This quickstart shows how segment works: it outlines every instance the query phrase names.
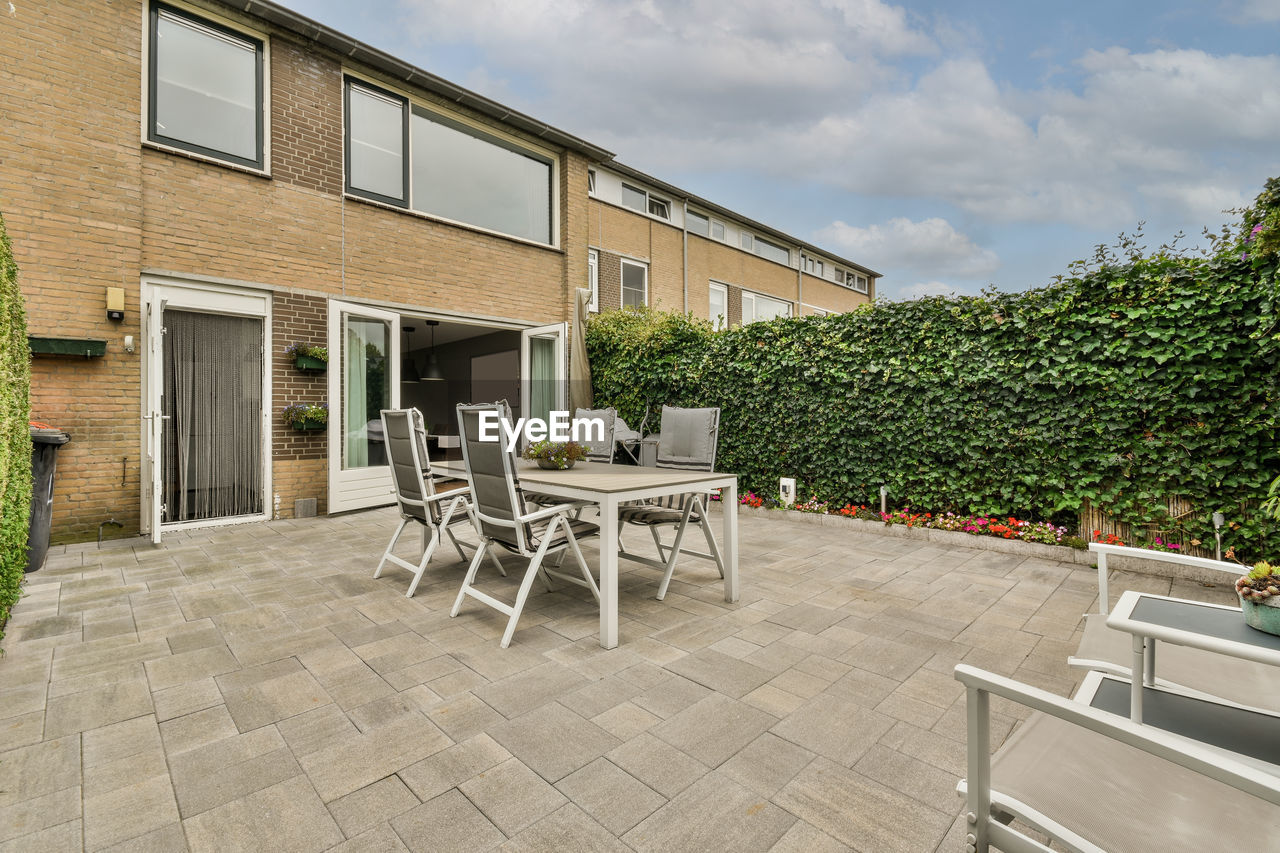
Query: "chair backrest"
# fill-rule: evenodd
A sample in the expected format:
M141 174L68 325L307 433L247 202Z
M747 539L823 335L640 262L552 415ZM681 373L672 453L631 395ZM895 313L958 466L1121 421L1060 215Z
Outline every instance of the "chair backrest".
M603 422L604 427L602 439L597 440L586 440L578 442L586 449L588 461L610 463L613 458L615 447L615 438L618 419L616 409L611 407L602 409L585 409L579 408L575 410L574 419L597 419Z
M437 502L428 505L426 499L436 493L434 479L430 471L423 414L416 408L407 409L381 410L380 414L386 449L398 502L402 513L425 523L440 524L441 512Z
M678 408L663 405L657 454L657 467L699 471L713 471L718 441L720 408Z
M515 521L527 513L516 470L514 450L506 450L506 435L498 428L498 441L481 441L481 415L487 413L510 420L510 409L505 400L490 404L457 405L457 412L462 452L472 496L472 503L483 534L500 543L525 552L532 535L528 525Z

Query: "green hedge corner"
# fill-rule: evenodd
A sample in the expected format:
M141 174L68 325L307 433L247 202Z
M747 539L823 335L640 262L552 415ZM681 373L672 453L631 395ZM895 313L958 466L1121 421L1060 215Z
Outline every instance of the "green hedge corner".
M2 214L0 216L0 640L11 609L18 599L25 572L31 496L31 442L28 430L30 411L30 359L23 299L18 287L17 270Z

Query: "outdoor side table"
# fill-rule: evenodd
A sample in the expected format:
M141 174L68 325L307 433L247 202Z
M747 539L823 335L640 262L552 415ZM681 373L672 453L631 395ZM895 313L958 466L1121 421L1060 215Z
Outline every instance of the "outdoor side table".
M1142 687L1155 685L1155 649L1157 640L1191 647L1273 666L1280 666L1280 637L1246 626L1240 608L1129 591L1125 591L1107 619L1107 626L1133 635L1133 667L1131 675L1130 717L1136 723L1142 723ZM1280 710L1280 696L1276 704Z

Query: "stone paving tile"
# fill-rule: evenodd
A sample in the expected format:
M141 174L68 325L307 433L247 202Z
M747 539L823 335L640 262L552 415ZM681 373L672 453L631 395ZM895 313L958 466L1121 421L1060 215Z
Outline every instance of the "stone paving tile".
M392 820L391 824L402 842L414 853L467 853L491 848L503 842L505 837L466 796L455 788L414 808Z
M345 839L305 776L297 776L186 819L183 824L192 852L238 850L275 850L305 853L329 849Z
M1080 677L1064 665L1079 640L1082 613L1095 609L1096 575L1089 568L751 515L741 521L742 601L726 605L716 573L696 565L680 570L665 601L654 600L655 573L623 566L619 580L621 646L600 649L596 609L584 591L566 586L532 595L513 648L498 648L503 620L480 610L448 618L461 568L443 565L407 600L403 577L370 578L396 514L385 509L339 516L177 532L158 548L134 541L56 548L13 611L0 670L0 850L120 849L443 850L769 849L939 852L963 846L955 782L965 771L965 697L951 670L962 661L1069 696ZM1111 585L1230 603L1232 592L1149 576L1116 573ZM1027 710L997 698L992 703L992 743L1002 743ZM645 531L626 530L628 547L651 548ZM517 581L486 580L509 594Z
M622 840L638 851L701 850L767 851L779 840L795 821L795 816L713 770L623 836Z

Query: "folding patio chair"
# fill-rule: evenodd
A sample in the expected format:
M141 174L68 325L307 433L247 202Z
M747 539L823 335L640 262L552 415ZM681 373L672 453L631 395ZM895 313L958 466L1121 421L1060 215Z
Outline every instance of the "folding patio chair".
M1207 850L1276 850L1272 829L1280 819L1280 776L1255 762L1079 702L962 664L955 668L955 677L967 686L967 777L957 788L966 801L967 851L986 853L993 846L1003 851L1051 851L1021 827L1045 834L1055 841L1054 848L1093 853L1112 851L1130 853L1196 853ZM990 748L990 708L993 695L1035 710L992 756Z
M454 527L469 522L470 505L467 498L469 491L466 487L438 493L435 487L435 479L430 470L426 442L426 434L421 411L414 409L381 410L381 428L384 436L401 519L375 571L374 578L379 578L388 561L412 572L414 576L405 596L413 597L427 565L441 541L442 534L448 536L463 562L468 559L454 533ZM405 529L413 521L422 526L425 541L421 558L415 565L391 553Z
M505 449L502 441L480 441L480 415L488 411L502 417L505 403L457 406L463 456L473 501L472 512L482 542L469 567L450 614L455 617L467 595L507 615L509 619L500 644L504 648L508 647L535 577L540 575L550 591L549 575L587 588L599 603L598 587L582 555L578 538L599 534L598 525L570 518L578 504L566 503L529 512L516 473L514 452ZM529 561L514 602L510 605L474 588L474 581L484 553L494 546L498 546ZM547 569L545 557L567 549L573 553L581 573L580 578Z
M724 575L723 560L709 525L706 512L706 493L685 493L624 506L619 511L619 521L649 527L659 554L658 560L626 552L619 543L619 556L665 571L656 596L658 600L664 600L678 557L681 553L715 562L722 579ZM663 406L656 467L695 471L713 472L718 441L719 408L679 408ZM690 522L700 527L708 544L709 552L692 551L683 547L683 540ZM669 545L663 543L658 532L659 526L675 526L675 538Z
M629 427L624 419L619 416L616 417L614 435L616 446L630 459L632 464L641 465L640 456L641 445L644 437L644 431L648 418L647 410L638 429L634 430Z

